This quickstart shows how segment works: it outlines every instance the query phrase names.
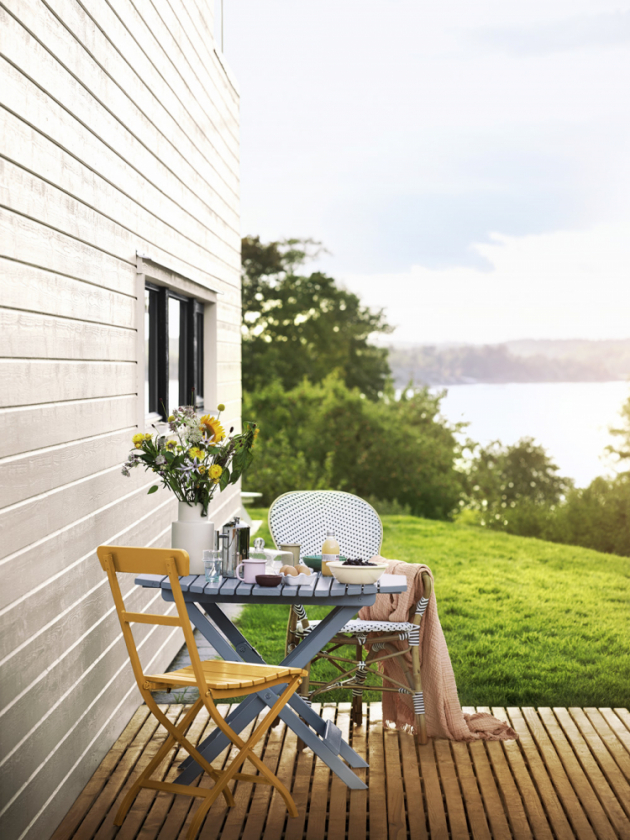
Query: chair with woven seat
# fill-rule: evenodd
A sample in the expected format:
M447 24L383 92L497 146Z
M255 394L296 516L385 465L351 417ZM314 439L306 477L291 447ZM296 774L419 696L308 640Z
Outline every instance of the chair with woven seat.
M194 638L180 584L179 577L189 575L189 558L186 551L177 549L155 549L102 545L97 550L99 561L107 574L135 678L144 701L156 718L168 732L168 736L154 757L130 787L114 819L114 824L120 826L141 788L205 798L191 823L187 836L188 840L195 838L208 811L220 795L231 808L235 802L228 784L231 780L268 784L276 788L282 797L291 816L297 816L297 809L289 791L253 751L254 746L266 732L307 674L303 669L216 660L201 661ZM131 623L151 624L182 627L191 665L172 672L144 674L131 628ZM168 575L177 611L174 616L132 612L126 610L116 573ZM245 742L219 714L215 701L248 695L275 686L286 686L279 694L277 700ZM223 772L215 770L186 738L186 732L203 706L215 724L240 751ZM176 742L215 780L212 788L197 787L151 780L151 776ZM190 708L179 725L172 723L155 702L150 692L192 687L198 687L200 697ZM249 760L260 773L254 775L239 772L245 760Z
M401 658L406 684L399 683L390 677L386 678L387 685L370 685L368 689L381 692L396 691L413 695L416 740L424 745L427 741L424 702L420 671L419 643L420 625L433 589L431 577L426 573L422 576L424 593L417 605L413 618L409 622L368 621L354 619L346 623L325 648L316 655L310 664L325 659L341 673L329 682L306 678L300 689L301 696L309 702L317 695L340 687L352 689L352 721L359 726L362 721L362 698L368 674L379 674L376 663L377 658ZM382 524L377 513L369 503L357 496L339 491L294 491L278 497L269 509L269 528L276 546L289 543L300 544L300 557L319 554L327 531L332 530L338 538L342 555L367 559L380 553L383 534ZM309 621L303 605L292 605L287 626L286 649L287 653L303 640L319 622ZM339 656L338 650L346 646L353 646L356 650L353 658ZM407 641L407 647L400 651L392 645L393 641ZM412 669L407 666L403 655L411 650Z

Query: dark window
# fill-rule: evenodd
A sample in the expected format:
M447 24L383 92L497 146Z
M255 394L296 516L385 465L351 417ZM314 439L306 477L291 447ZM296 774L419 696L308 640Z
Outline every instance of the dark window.
M147 284L145 290L145 413L158 413L165 420L175 407L182 405L193 405L199 410L203 409L203 304L194 299L183 296L165 287Z

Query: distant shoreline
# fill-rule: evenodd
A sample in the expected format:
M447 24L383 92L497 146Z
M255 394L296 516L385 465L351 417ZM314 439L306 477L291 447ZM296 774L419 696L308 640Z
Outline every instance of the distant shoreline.
M388 359L396 387L403 388L412 382L417 386L441 387L472 384L535 384L568 382L595 383L626 381L630 375L630 340L611 342L572 341L568 342L540 341L523 341L493 345L464 345L452 346L420 345L404 348L389 347Z

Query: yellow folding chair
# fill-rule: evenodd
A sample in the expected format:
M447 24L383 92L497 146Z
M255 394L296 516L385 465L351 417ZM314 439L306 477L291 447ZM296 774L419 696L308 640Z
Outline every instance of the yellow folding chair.
M200 661L178 577L189 575L189 558L186 551L177 549L158 549L112 546L100 546L97 551L101 566L107 573L124 638L140 693L153 714L169 733L165 742L145 769L135 781L124 798L114 820L115 825L121 826L138 793L143 788L205 798L197 811L187 834L188 840L195 838L207 813L219 795L223 795L229 808L235 804L228 784L232 779L273 785L285 801L290 816L297 817L297 809L289 791L252 750L269 728L302 681L307 672L301 669L216 660ZM131 623L154 624L182 627L192 665L172 672L148 675L143 671L131 628ZM129 612L125 608L116 573L168 575L178 614L174 616ZM288 685L245 743L218 712L215 701L246 695L283 684ZM212 720L240 751L222 773L213 768L186 738L185 734L203 705L207 708ZM151 780L151 776L175 742L181 745L216 783L209 789ZM192 686L198 687L200 696L177 727L168 719L153 699L151 691L163 691ZM258 770L258 774L246 774L238 771L247 758Z

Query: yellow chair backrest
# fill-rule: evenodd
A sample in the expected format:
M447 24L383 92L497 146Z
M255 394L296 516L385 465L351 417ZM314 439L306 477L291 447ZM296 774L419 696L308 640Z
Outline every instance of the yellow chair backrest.
M181 549L165 549L103 545L97 548L97 554L102 567L107 572L106 558L111 557L115 570L122 573L143 574L159 574L164 575L168 574L167 564L169 560L174 560L177 568L178 575L185 576L189 574L189 560L188 553Z
M102 567L107 573L120 623L135 677L141 691L145 690L146 679L142 668L131 628L131 623L153 624L182 627L191 662L200 690L207 690L207 687L179 580L179 576L189 575L189 557L187 552L181 549L164 549L103 545L97 548L97 555ZM117 573L168 575L178 614L174 616L132 612L127 612L117 578Z

